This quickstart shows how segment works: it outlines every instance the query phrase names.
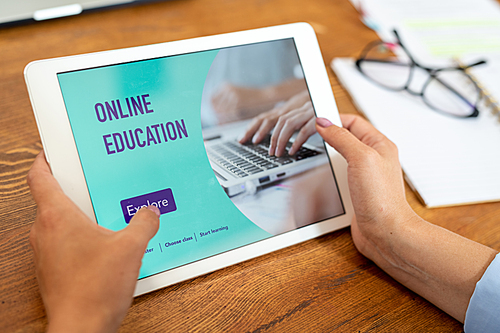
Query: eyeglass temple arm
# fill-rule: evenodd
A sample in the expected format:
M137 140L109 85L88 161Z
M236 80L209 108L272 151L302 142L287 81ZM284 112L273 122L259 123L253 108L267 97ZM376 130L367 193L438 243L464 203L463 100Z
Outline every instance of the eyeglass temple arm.
M414 60L413 57L406 47L404 45L402 42L400 37L396 29L393 29L393 32L396 37L397 41L397 42L405 52L413 63L414 62L416 61Z
M488 62L485 60L479 60L481 61L477 61L477 62L472 64L466 65L462 67L461 68L465 70L466 69L480 65L485 64Z
M397 41L398 43L407 54L412 61L415 62L411 54L402 42L400 37L396 29L393 29L393 32L397 39ZM475 63L468 65L462 67L462 69L466 69L487 63L487 61L485 60L480 60Z

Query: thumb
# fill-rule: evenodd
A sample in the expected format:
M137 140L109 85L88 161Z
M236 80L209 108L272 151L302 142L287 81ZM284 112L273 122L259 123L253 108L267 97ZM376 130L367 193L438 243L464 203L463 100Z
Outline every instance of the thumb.
M128 233L132 233L139 243L143 243L146 245L157 232L159 228L159 220L160 212L158 208L154 206L147 206L149 207L142 208L136 213L130 221L128 226L121 232Z
M318 132L325 141L342 155L346 159L348 163L351 161L368 147L364 144L349 131L345 128L338 127L325 118L316 118L316 128Z

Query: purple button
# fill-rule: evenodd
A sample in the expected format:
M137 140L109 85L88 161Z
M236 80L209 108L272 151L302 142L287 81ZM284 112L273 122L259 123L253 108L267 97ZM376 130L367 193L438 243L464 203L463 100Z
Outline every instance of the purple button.
M150 205L155 206L159 209L161 214L165 214L177 210L172 191L169 187L168 189L166 189L123 200L120 202L125 219L125 222L128 224L132 218L142 207L146 207Z

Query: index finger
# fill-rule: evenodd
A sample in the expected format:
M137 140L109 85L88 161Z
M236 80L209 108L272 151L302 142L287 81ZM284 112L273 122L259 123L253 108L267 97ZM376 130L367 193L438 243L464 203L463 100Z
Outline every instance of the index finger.
M43 149L36 157L32 166L28 173L27 178L27 182L30 188L31 193L37 204L39 204L47 200L51 197L51 193L58 192L62 193L62 190L58 183L52 174L49 166L46 161Z
M260 126L260 125L262 121L259 119L253 119L251 123L245 130L244 134L238 139L239 143L244 144L250 141L250 140L254 135Z
M150 206L146 208L141 208L133 217L130 221L128 226L120 231L122 233L131 235L131 237L138 241L137 245L142 248L145 248L148 243L151 239L158 231L159 227L159 223L160 211L154 206Z

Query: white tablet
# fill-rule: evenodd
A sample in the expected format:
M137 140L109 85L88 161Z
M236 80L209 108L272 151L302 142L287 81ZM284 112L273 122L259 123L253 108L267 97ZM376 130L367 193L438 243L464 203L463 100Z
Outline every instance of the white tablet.
M141 294L307 240L349 225L353 214L347 184L346 163L338 153L323 142L317 133L304 130L305 136L296 132L303 127L314 128L314 116L326 117L339 126L340 120L314 30L306 23L293 24L173 42L32 62L25 68L25 77L45 153L54 175L67 195L95 222L112 230L124 229L139 208L155 204L160 210L160 228L145 252L135 295ZM256 118L272 123L278 113L289 119L278 135L284 152L279 158L268 154L272 131L255 142L239 143L240 139ZM287 152L296 140L299 148L293 155Z

